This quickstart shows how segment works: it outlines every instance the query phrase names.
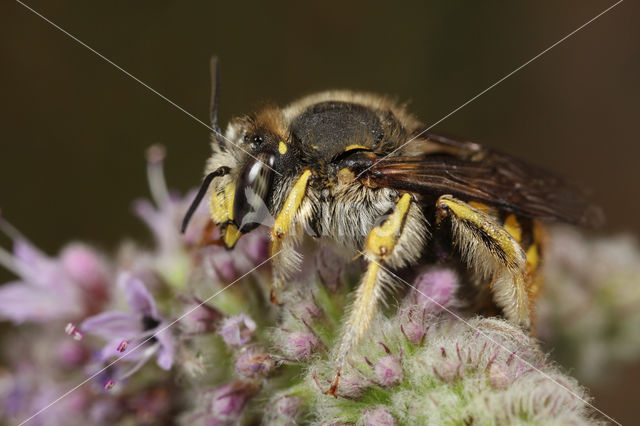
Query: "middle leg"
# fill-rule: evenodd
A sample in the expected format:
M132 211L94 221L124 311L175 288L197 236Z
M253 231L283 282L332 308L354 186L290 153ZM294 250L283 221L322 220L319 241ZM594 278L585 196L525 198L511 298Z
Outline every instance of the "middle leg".
M358 288L345 325L343 331L340 345L336 355L336 366L337 370L327 394L335 396L340 382L341 371L350 353L368 329L377 311L378 303L382 298L385 287L392 283L392 278L382 266L387 265L392 268L402 267L417 260L420 256L425 243L426 228L423 217L418 207L414 202L410 194L405 193L399 198L392 213L378 226L372 228L367 237L363 253L369 261L363 280Z

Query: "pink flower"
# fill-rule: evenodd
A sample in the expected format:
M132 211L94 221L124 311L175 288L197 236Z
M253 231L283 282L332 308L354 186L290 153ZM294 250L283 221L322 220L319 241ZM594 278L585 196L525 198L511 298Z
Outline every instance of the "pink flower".
M267 375L275 367L275 363L272 357L263 350L256 348L248 348L237 358L235 366L236 372L241 376L250 379L252 379Z
M444 268L433 268L417 277L414 284L415 288L414 296L417 304L426 308L429 313L437 313L453 304L455 292L458 287L458 279L454 271Z
M256 328L256 324L251 318L244 314L241 314L236 316L225 319L218 331L227 345L237 348L244 345L250 341Z
M304 360L310 358L319 343L318 338L312 333L301 331L294 331L287 335L285 344L283 348L286 355L297 360Z
M134 202L133 209L135 214L142 219L152 232L157 245L151 266L170 283L182 286L187 279L186 270L192 260L188 258L189 251L195 249L202 250L203 261L208 263L209 271L213 273L214 279L224 282L231 282L247 272L268 258L269 237L264 230L256 230L242 237L232 253L217 244L200 248L202 238L211 222L207 203L201 203L193 215L184 234L180 232L182 220L195 196L195 191L191 191L184 196L170 193L166 185L163 172L164 148L156 146L149 149L147 156L148 160L147 170L148 180L153 202L143 199ZM216 239L220 232L216 229L212 238Z
M383 408L378 408L374 409L366 410L363 414L363 424L366 426L394 426L397 424L393 416L387 409Z
M394 386L402 380L403 376L403 371L401 362L395 355L389 355L379 359L374 366L374 370L377 382L386 387Z
M0 228L14 240L13 255L0 247L0 264L18 276L18 279L0 286L0 318L8 319L15 323L30 322L46 322L54 320L69 320L96 311L108 298L107 285L109 279L106 265L97 254L87 247L74 244L66 248L59 259L49 257L32 245L9 224L0 217ZM81 250L83 259L78 259Z
M137 278L127 273L122 273L118 280L119 287L124 287L131 312L109 311L87 318L80 327L84 333L97 335L108 341L101 353L101 360L105 361L111 358L125 357L129 361L136 361L133 371L126 374L127 376L136 371L153 356L157 356L157 364L166 371L172 367L175 348L175 342L170 330L165 330L167 323L159 314L154 300L142 282ZM128 349L121 355L118 349L124 339L128 341ZM135 348L144 342L143 346L138 349Z
M246 404L251 397L255 393L256 389L254 385L247 382L235 381L222 386L215 391L211 401L211 407L210 411L213 418L226 421L234 421L239 419Z

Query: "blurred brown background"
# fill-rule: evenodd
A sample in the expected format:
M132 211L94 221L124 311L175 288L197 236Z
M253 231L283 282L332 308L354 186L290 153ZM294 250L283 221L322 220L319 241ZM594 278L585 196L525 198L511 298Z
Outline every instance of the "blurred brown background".
M29 5L202 120L207 122L209 95L208 58L214 53L222 59L221 123L267 100L284 103L309 92L331 88L347 88L386 93L411 102L411 110L430 125L611 5L613 1L572 1L486 2L433 1L398 5L333 1L283 4L234 2L121 1L101 2L30 0ZM111 251L124 236L147 238L144 228L129 212L130 201L147 194L144 153L149 144L162 143L168 150L166 169L169 186L182 191L199 183L208 149L208 130L13 0L0 3L0 87L2 92L0 151L0 207L3 215L46 251L53 254L69 239L83 239ZM640 110L640 33L638 4L627 0L436 127L506 151L551 169L592 190L608 216L608 231L640 232L638 184L640 180L638 121ZM640 374L596 392L596 405L619 421L634 423ZM10 278L8 272L0 271L1 282Z

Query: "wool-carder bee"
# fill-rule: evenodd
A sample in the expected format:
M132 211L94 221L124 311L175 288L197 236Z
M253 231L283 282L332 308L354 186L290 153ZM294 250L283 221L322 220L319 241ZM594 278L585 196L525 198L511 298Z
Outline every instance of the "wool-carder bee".
M340 344L335 354L336 374L328 393L335 395L339 384L340 372L352 349L366 332L386 288L395 281L389 272L420 265L443 257L442 246L454 253L477 287L489 290L496 311L512 322L530 328L534 301L539 293L541 282L536 273L540 265L543 247L541 222L553 220L591 226L598 218L598 211L589 205L582 194L559 178L519 160L472 142L458 140L424 131L425 127L402 106L383 96L345 91L328 91L305 97L283 108L266 107L254 114L231 120L223 137L217 126L217 79L215 79L212 101L213 153L207 164L204 183L183 224L183 228L203 196L210 192L212 221L219 227L222 243L231 250L242 235L265 223L270 223L273 272L272 296L276 300L278 287L299 267L301 258L295 249L305 235L363 254L368 264L345 323Z

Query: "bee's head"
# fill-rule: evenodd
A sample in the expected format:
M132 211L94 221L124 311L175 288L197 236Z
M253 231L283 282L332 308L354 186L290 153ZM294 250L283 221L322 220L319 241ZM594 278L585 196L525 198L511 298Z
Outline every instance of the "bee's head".
M220 229L223 243L229 248L233 247L242 234L249 232L261 225L272 226L278 205L282 200L284 192L282 188L286 187L288 182L287 176L295 174L295 170L299 165L295 147L291 146L288 133L281 117L281 109L269 107L254 115L233 119L228 126L224 135L214 134L212 145L213 153L208 162L207 169L208 173L200 192L203 193L194 202L199 202L207 191L207 187L211 185L211 217Z

